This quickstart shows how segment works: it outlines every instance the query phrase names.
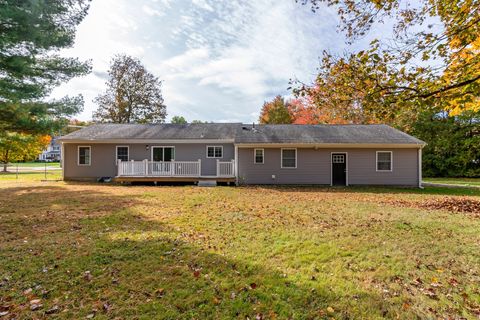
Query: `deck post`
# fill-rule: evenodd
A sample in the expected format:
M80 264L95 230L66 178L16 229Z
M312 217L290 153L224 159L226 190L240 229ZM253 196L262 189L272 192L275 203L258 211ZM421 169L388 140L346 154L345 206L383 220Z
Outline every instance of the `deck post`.
M147 176L148 176L148 160L146 159L143 160L144 164L144 175Z
M202 176L201 175L201 159L198 159L198 177Z
M231 161L232 164L231 169L232 169L230 173L230 175L235 175L235 161L233 158Z
M117 176L120 176L121 172L121 167L120 169L121 165L121 159L118 159L117 162Z
M216 176L219 177L220 175L220 165L219 161L221 160L217 159L216 160Z

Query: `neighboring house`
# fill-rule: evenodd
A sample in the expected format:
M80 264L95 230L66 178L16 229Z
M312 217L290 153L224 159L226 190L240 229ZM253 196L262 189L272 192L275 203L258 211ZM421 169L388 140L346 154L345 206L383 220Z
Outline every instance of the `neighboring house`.
M61 146L56 137L52 137L50 144L47 147L39 156L38 159L42 161L52 162L53 161L60 161L61 159Z
M94 179L101 177L114 177L118 181L196 181L211 180L219 182L234 182L238 184L292 184L325 185L384 185L421 186L421 151L426 143L387 125L248 125L237 123L211 124L157 124L153 125L127 124L103 124L93 125L59 138L62 145L64 176L65 180Z

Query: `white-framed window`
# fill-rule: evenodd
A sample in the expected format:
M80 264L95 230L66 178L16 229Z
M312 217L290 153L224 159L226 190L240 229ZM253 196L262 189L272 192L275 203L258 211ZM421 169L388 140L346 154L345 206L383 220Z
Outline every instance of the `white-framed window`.
M281 151L281 168L296 168L297 166L297 149L293 148L282 148Z
M223 158L223 146L207 146L207 158Z
M377 151L376 154L376 171L388 171L386 172L392 171L393 167L392 162L393 164L393 155L392 151Z
M118 160L125 161L129 161L129 147L127 146L116 146L116 159Z
M257 164L264 164L264 149L254 149L254 163Z
M91 147L89 146L78 146L78 165L81 166L90 166L91 164Z

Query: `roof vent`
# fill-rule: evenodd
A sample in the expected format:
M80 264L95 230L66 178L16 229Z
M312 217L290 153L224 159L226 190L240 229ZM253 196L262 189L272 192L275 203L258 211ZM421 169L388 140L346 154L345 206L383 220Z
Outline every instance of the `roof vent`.
M250 129L248 127L244 126L242 126L242 130L248 131Z

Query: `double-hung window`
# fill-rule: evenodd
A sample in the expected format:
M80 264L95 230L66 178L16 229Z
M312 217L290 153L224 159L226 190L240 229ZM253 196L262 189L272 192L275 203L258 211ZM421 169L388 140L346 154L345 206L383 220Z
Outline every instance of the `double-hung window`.
M91 163L91 147L89 146L79 146L78 149L78 165L85 166L89 166Z
M116 149L116 159L118 160L125 161L129 161L129 147L127 146L117 146Z
M281 149L281 168L296 168L297 166L297 150L295 149Z
M263 164L264 162L264 149L254 149L254 163L257 164Z
M222 158L223 156L223 147L221 146L207 146L207 158Z
M392 171L392 151L377 151L376 154L376 171Z

